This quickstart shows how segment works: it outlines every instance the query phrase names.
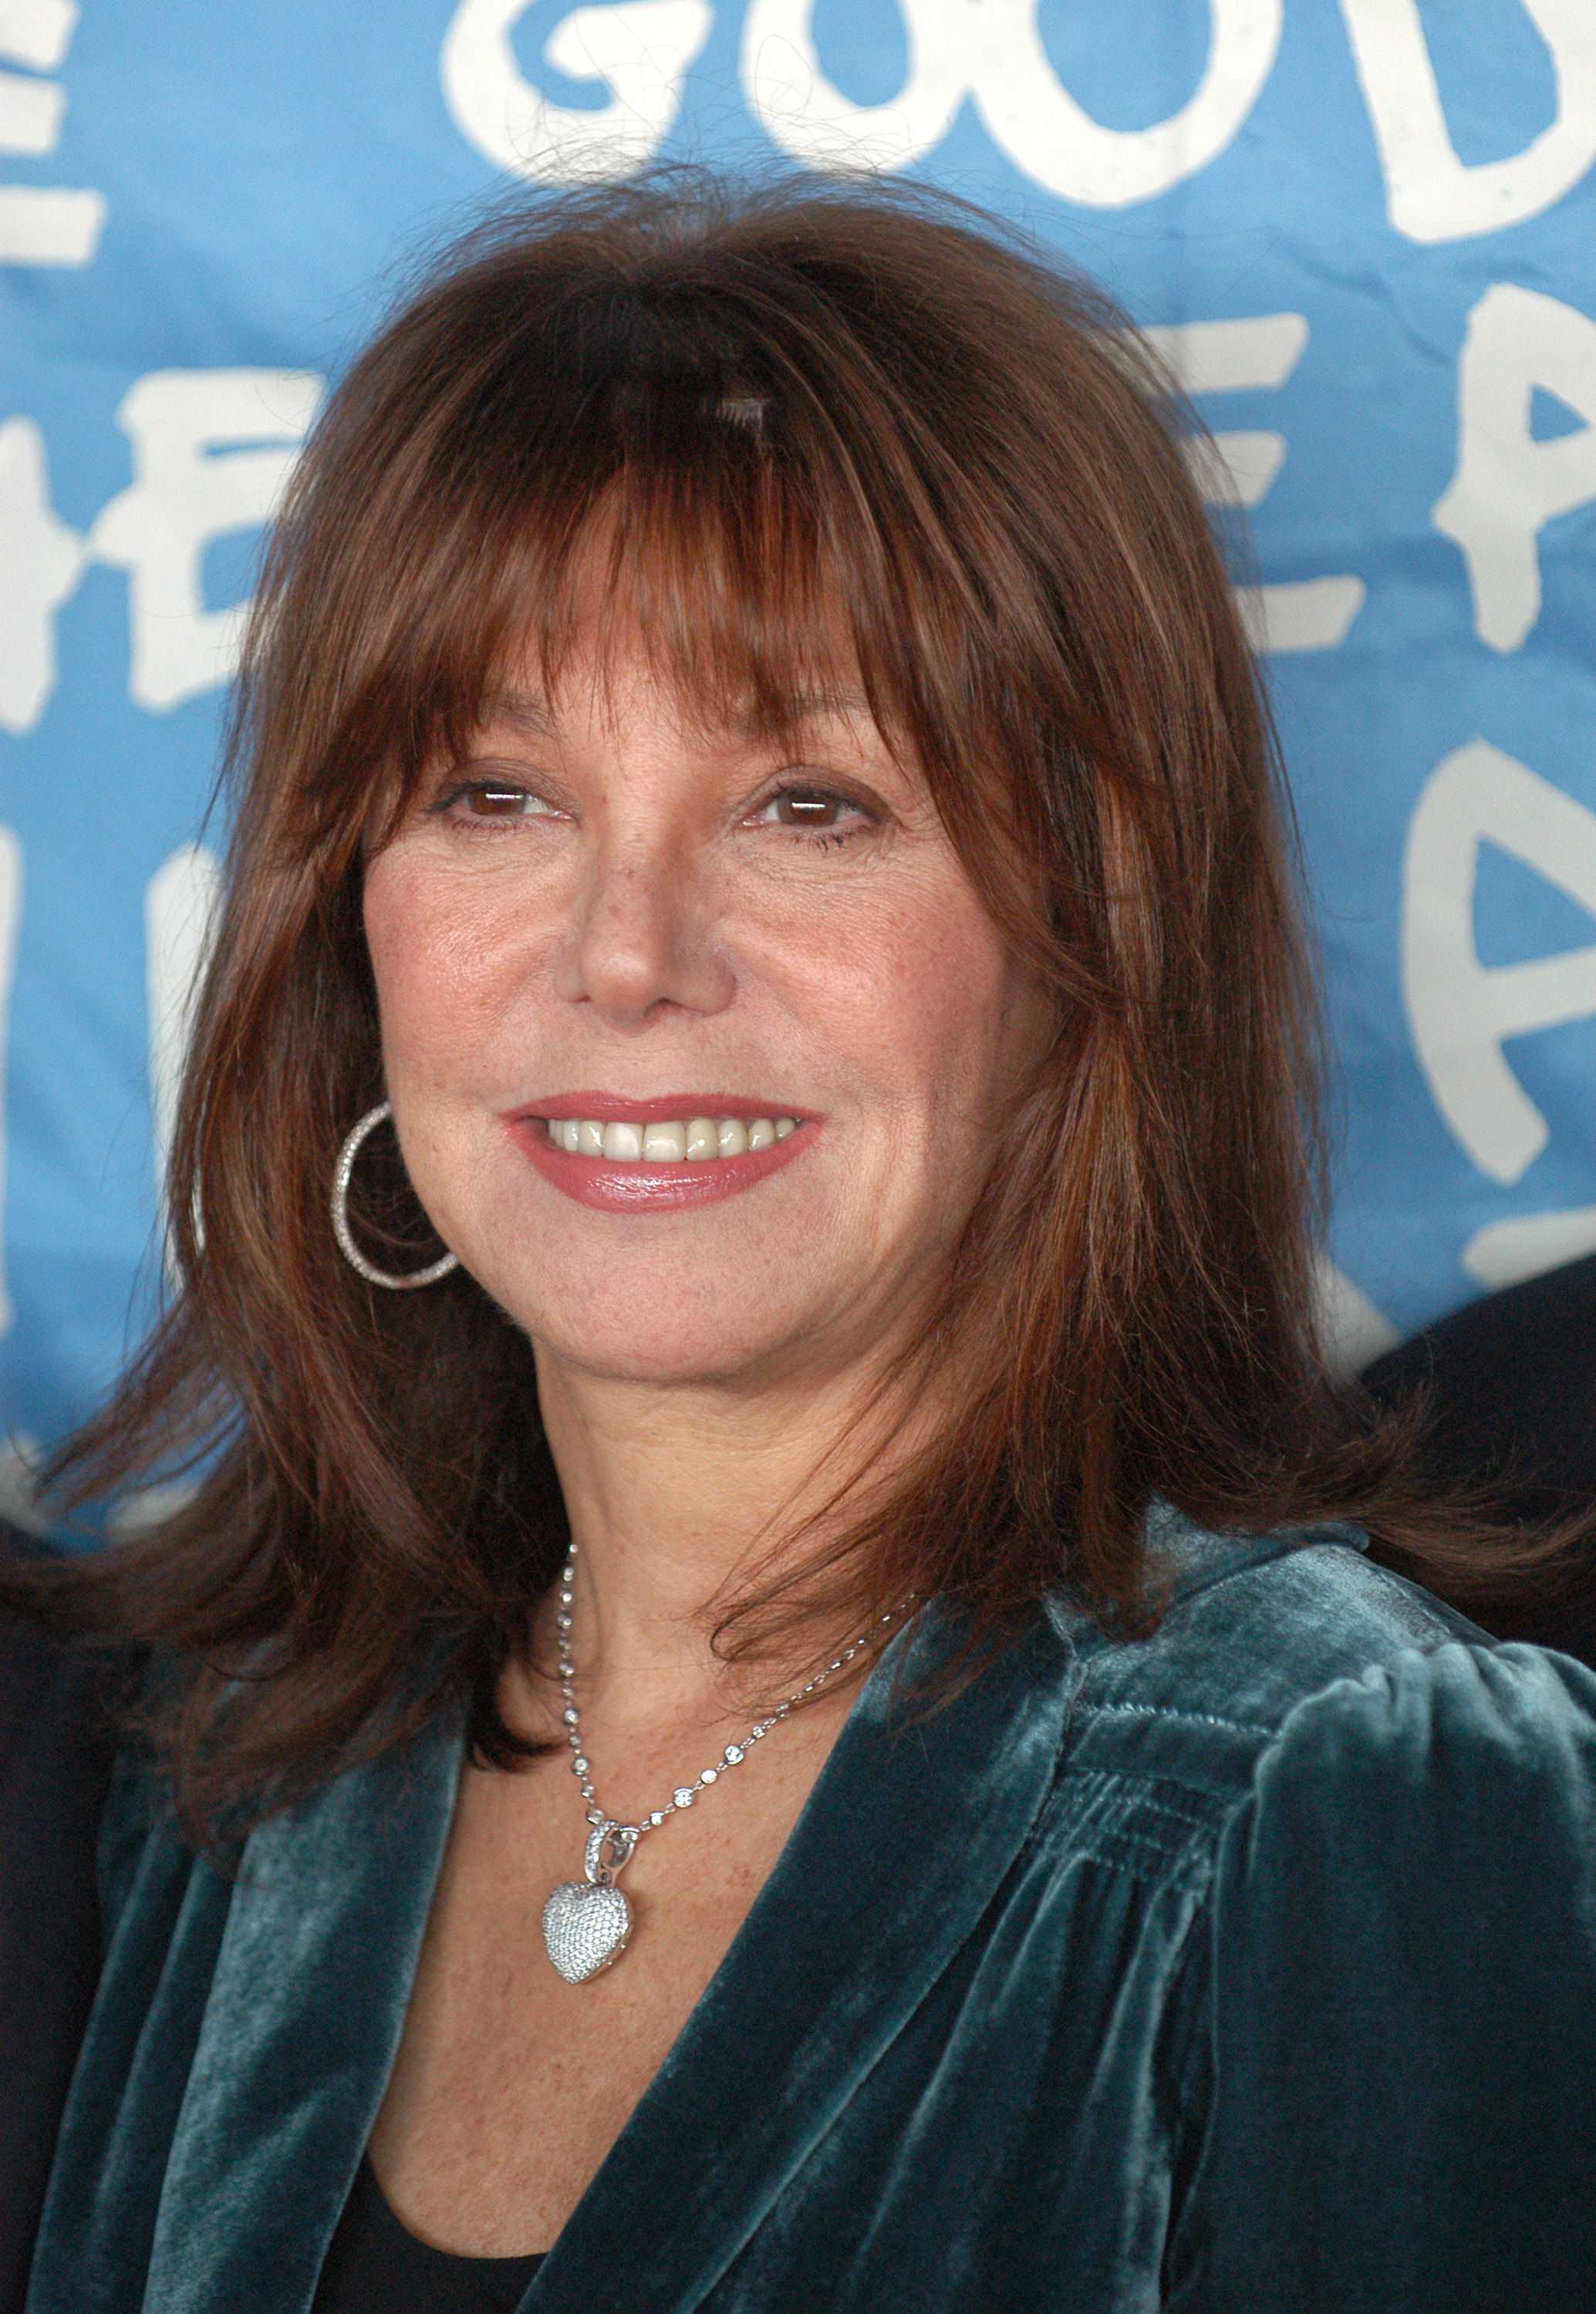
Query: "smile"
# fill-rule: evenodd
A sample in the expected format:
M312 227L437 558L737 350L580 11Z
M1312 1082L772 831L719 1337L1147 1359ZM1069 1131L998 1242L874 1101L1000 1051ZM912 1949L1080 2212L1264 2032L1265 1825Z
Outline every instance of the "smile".
M754 1102L726 1100L626 1102L605 1096L576 1096L506 1118L514 1137L540 1176L579 1204L602 1211L635 1214L672 1211L718 1201L753 1187L813 1145L820 1121Z

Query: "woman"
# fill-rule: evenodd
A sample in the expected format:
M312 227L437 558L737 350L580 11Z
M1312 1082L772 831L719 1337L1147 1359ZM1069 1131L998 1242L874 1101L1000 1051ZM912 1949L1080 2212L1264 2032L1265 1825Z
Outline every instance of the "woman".
M1495 1539L1415 1500L1398 1436L1362 1429L1323 1379L1308 1310L1305 989L1258 696L1160 381L1097 297L922 197L803 187L745 195L671 182L551 203L457 252L353 368L304 460L274 545L243 684L229 899L199 1015L172 1174L183 1293L120 1400L66 1464L80 1488L194 1469L190 1506L88 1578L89 1615L154 1654L100 1838L107 1956L54 2154L28 2310L534 2309L1513 2308L1596 2304L1596 1686L1578 1665L1491 1642L1391 1568L1489 1604ZM1518 1580L1560 1579L1554 1554L1523 1546Z

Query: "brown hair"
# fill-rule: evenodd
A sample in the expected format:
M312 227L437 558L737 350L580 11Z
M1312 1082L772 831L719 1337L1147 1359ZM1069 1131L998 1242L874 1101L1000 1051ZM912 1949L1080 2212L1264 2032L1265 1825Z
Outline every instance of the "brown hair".
M198 1015L169 1176L182 1290L113 1404L58 1463L81 1493L190 1467L198 1491L152 1539L107 1553L85 1582L123 1630L171 1646L191 1668L167 1732L192 1807L290 1789L467 1689L487 1755L510 1756L492 1691L565 1548L527 1342L463 1272L423 1294L374 1294L339 1259L326 1219L333 1156L354 1118L382 1096L378 1023L360 922L362 839L466 733L528 621L551 681L569 640L572 560L602 534L654 647L689 691L780 717L840 616L881 729L906 736L963 861L1001 930L1052 994L1057 1031L966 1230L927 1350L959 1375L958 1417L787 1596L863 1623L909 1593L953 1594L989 1632L1062 1579L1107 1616L1146 1619L1142 1520L1154 1495L1231 1531L1354 1516L1406 1571L1479 1602L1555 1556L1545 1544L1485 1550L1486 1529L1419 1498L1401 1431L1380 1430L1325 1377L1311 1317L1313 1013L1266 720L1228 585L1177 438L1192 421L1122 318L1096 291L940 197L804 182L747 190L677 175L520 208L456 248L351 368L307 448L270 547L238 698L228 895ZM361 1232L401 1267L427 1255L391 1136L361 1161Z

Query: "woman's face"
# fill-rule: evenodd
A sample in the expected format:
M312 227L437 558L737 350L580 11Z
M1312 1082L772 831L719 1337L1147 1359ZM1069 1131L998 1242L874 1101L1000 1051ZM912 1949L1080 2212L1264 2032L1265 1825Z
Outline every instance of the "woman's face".
M904 1338L940 1274L1001 1137L1006 1103L1031 1052L1037 1013L910 764L896 759L857 697L816 697L797 733L779 740L695 716L656 677L640 649L611 655L604 683L578 653L555 699L517 687L496 701L461 765L425 784L405 824L367 865L364 916L379 1000L387 1088L410 1178L444 1241L545 1355L596 1373L669 1382L836 1373Z

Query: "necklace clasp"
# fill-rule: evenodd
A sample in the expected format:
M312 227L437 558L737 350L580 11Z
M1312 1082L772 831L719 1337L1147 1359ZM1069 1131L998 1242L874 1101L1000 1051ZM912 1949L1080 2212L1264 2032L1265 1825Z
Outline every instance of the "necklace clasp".
M629 1861L640 1834L640 1826L621 1824L607 1818L591 1830L585 1848L585 1870L587 1880L596 1886L612 1886Z

